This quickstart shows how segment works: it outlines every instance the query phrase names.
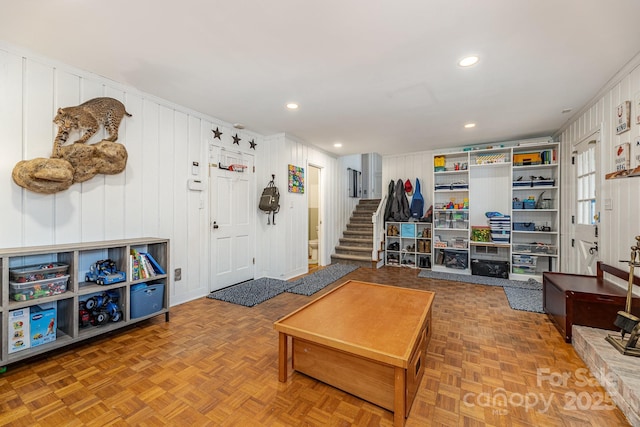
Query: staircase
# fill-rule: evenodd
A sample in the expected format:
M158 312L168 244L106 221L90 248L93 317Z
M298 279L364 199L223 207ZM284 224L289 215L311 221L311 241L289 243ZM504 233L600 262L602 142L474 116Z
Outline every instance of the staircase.
M361 199L355 209L339 243L331 257L331 263L338 263L354 265L369 268L374 268L376 262L372 261L373 239L373 232L372 215L376 210L380 203L380 199Z

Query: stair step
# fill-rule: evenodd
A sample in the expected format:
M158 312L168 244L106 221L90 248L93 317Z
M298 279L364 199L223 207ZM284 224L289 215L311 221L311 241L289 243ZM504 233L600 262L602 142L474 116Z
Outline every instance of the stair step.
M369 223L370 224L353 224L349 223L351 224L347 224L347 230L354 231L366 231L370 233L372 232L373 228L373 224Z
M336 254L346 255L345 254L351 255L368 256L368 258L371 258L372 248L363 246L338 246L335 248Z
M332 264L335 263L339 263L352 265L356 265L360 267L369 268L373 268L373 263L371 259L371 256L367 257L360 257L352 255L345 255L335 254L331 256L331 260Z
M372 230L365 231L357 230L346 230L342 233L344 237L352 237L359 236L368 237L372 238Z
M342 238L341 239L340 237L339 242L341 246L352 246L372 248L373 246L373 238L365 239Z

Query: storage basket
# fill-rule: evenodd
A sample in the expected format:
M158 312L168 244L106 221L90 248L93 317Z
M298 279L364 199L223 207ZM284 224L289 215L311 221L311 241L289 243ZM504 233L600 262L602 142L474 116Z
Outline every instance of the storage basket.
M163 309L164 293L164 284L158 283L153 283L139 288L131 289L130 294L130 313L132 319L153 314Z

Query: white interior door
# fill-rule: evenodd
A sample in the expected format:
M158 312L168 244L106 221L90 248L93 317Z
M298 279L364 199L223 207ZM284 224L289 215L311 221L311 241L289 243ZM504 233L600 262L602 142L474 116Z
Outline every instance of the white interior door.
M224 154L220 157L224 159L223 167L236 164L246 166L244 172L232 171L217 167L211 166L209 171L210 175L209 196L210 204L210 268L211 272L209 290L212 291L254 278L255 228L256 203L255 198L255 176L253 170L253 156L242 154Z
M581 274L596 275L596 263L599 259L598 252L598 234L600 205L598 200L599 190L599 176L598 172L599 156L599 132L578 143L575 148L575 173L576 196L575 207L576 211L575 222L575 242L577 265L577 272Z

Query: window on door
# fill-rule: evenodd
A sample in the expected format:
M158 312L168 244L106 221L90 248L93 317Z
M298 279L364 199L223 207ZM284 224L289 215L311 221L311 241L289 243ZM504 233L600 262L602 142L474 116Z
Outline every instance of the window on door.
M596 214L596 155L595 151L596 147L595 141L589 143L588 148L577 155L577 223L581 225L596 225Z

